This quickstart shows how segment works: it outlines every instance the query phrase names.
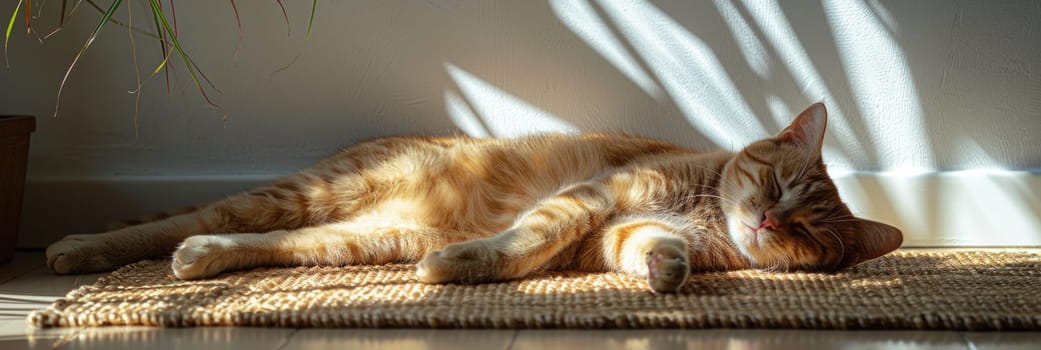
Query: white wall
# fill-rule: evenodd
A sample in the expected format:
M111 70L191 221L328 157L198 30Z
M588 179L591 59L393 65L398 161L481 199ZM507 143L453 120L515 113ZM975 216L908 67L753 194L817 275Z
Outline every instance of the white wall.
M91 230L96 221L222 194L236 186L200 190L188 199L140 189L127 183L167 183L190 179L257 179L291 172L357 140L391 134L467 134L501 136L545 130L620 130L702 148L735 147L778 130L804 105L824 100L832 111L825 158L833 168L856 171L879 183L917 174L944 180L951 170L988 169L984 175L961 176L954 187L896 182L869 192L860 180L842 186L857 211L904 225L917 244L1041 244L1037 216L1041 211L1031 180L1041 164L1041 1L645 1L320 1L311 38L304 37L311 2L286 2L293 31L290 35L275 2L239 2L244 31L238 61L233 63L237 34L228 2L176 2L182 42L223 94L213 97L228 115L205 106L180 64L176 64L168 96L162 76L150 79L143 90L136 134L133 118L136 85L127 30L110 25L72 73L57 117L52 117L57 83L98 16L84 7L45 45L16 29L9 48L11 69L0 70L0 114L37 114L39 127L33 139L23 237L23 246L38 246L66 231ZM982 222L1022 222L1009 229L1025 233L997 240L968 226L949 224L941 215L972 214L973 205L936 209L939 198L953 201L989 174L998 174L997 190L984 200L1026 209ZM141 73L147 75L159 61L158 44L138 35L136 42ZM152 28L142 3L134 1L134 23ZM80 200L59 202L68 185L89 192ZM48 3L40 24L52 23L57 3ZM97 207L132 207L95 215ZM124 203L98 203L113 198L134 199ZM892 202L903 202L905 209L893 211ZM876 192L917 195L911 199Z

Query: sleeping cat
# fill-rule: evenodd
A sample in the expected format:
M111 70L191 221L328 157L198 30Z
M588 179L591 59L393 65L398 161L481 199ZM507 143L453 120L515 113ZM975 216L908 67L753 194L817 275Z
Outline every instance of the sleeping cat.
M229 271L261 266L335 265L418 262L416 276L424 283L479 283L522 278L536 270L615 271L645 277L652 291L676 292L693 272L753 268L787 270L833 271L884 255L900 246L903 234L893 226L854 217L840 198L822 163L820 151L827 119L825 107L817 103L799 114L792 124L777 135L756 142L735 153L721 151L701 153L656 140L614 134L546 135L509 139L390 137L361 143L296 174L264 187L238 194L179 215L99 234L68 236L47 248L48 266L58 273L78 273L108 270L140 259L173 255L172 270L179 279L202 279Z

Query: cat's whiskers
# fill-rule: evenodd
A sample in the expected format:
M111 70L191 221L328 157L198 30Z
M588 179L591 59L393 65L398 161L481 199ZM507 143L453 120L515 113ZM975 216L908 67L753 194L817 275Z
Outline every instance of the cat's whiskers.
M716 195L704 194L692 194L694 195L689 195L688 198L706 197L711 198L715 198L720 200L726 202L726 204L734 205L736 206L738 202L734 200L720 196Z
M845 256L845 248L843 240L840 237L836 231L832 228L826 228L827 232L829 232L835 240L839 245L840 249L840 255L838 256Z

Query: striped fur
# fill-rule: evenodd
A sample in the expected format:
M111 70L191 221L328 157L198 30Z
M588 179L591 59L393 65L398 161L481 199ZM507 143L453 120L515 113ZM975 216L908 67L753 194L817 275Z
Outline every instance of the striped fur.
M819 156L826 118L823 105L813 105L777 136L761 140L738 152L697 152L654 140L615 134L545 135L513 139L394 137L362 142L314 166L266 186L184 212L94 235L71 235L47 248L48 265L59 274L106 270L144 258L173 254L173 273L181 279L207 278L225 271L263 266L375 264L394 262L418 262L417 277L427 283L476 283L521 278L536 270L618 271L647 277L651 289L666 293L681 288L691 271L713 271L748 268L834 270L885 254L900 245L900 232L894 228L852 216L829 179ZM767 214L780 219L780 224L756 230Z

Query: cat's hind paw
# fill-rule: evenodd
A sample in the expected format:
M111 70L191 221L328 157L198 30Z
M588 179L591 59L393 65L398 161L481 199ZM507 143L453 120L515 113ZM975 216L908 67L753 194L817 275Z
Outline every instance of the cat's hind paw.
M685 283L690 273L690 266L686 251L681 247L677 247L663 242L656 245L647 252L646 259L648 270L648 283L652 290L661 293L673 293L678 291Z
M497 258L495 252L488 248L483 242L473 241L469 242L448 245L444 249L428 253L417 265L417 276L421 282L433 284L452 283L459 283L470 284L495 281L498 274L495 271Z
M78 234L66 236L61 240L50 245L46 250L47 266L56 273L63 274L98 272L111 270L117 267L112 255L115 248L106 242L106 237L101 234Z
M224 237L208 235L190 237L184 241L173 254L172 269L175 276L180 279L185 280L201 279L216 276L227 269L226 258L224 253L233 242Z

